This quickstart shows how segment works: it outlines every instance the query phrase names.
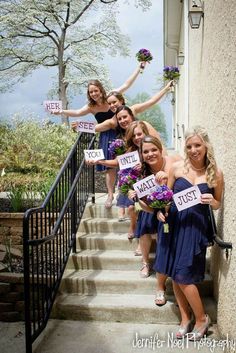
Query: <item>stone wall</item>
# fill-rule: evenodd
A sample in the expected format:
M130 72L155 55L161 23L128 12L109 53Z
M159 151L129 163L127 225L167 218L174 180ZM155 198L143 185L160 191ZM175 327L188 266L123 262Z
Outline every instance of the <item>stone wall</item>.
M5 213L0 213L0 244L7 244L5 243L9 241L10 238L10 246L18 249L22 250L23 246L23 213L13 213L3 212Z

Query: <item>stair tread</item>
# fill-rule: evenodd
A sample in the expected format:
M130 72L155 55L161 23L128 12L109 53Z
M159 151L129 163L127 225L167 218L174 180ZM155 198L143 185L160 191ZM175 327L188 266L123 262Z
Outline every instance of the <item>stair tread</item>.
M135 308L135 310L142 310L146 308L153 309L154 308L158 308L158 310L167 311L174 305L174 308L176 308L174 295L168 295L166 306L158 307L154 304L155 294L123 294L97 293L94 295L89 295L70 293L72 294L62 294L58 296L56 300L57 304L65 306L69 305L79 307L77 306L98 307L101 309L103 307L109 308L110 307L120 307L124 308L127 307L131 308ZM203 300L204 306L208 307L214 307L215 309L216 304L215 300L211 297L204 297Z
M80 279L87 280L107 280L112 281L114 282L118 280L121 281L140 281L138 282L149 281L156 282L155 272L149 277L145 279L141 278L138 271L126 270L128 271L120 270L97 270L91 269L85 270L65 269L63 278L68 278L74 280ZM212 276L210 274L206 274L205 276L205 280L203 281L208 281L212 280Z

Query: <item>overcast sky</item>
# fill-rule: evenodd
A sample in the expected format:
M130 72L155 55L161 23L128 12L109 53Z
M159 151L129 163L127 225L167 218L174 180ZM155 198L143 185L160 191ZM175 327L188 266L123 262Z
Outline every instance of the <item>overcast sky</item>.
M131 40L131 57L126 58L118 57L114 58L110 56L107 60L107 64L109 68L111 80L114 88L120 86L129 76L134 70L137 65L137 60L135 57L136 52L141 48L146 48L150 50L154 58L149 66L147 65L144 73L140 75L131 88L126 92L131 98L140 92L146 92L151 95L158 91L162 86L157 79L161 76L163 68L163 26L162 1L158 0L153 0L153 4L149 11L143 12L140 8L136 8L132 5L127 5L123 4L120 8L120 13L118 16L119 25L123 32L129 36ZM6 116L11 117L16 113L27 115L27 112L32 112L41 119L46 117L42 104L43 101L48 99L47 94L50 88L50 80L54 72L45 69L34 71L32 76L27 78L25 82L15 87L14 92L0 95L1 115L1 119ZM164 98L161 103L161 107L166 117L166 121L169 134L171 130L171 111L169 98ZM86 103L86 95L75 96L71 104L70 108L79 108ZM56 121L57 118L50 116L51 119Z

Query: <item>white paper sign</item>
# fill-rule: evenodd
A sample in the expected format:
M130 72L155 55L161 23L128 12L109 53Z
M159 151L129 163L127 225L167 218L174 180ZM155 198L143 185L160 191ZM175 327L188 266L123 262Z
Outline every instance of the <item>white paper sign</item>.
M159 184L156 182L154 174L149 176L133 184L133 187L136 192L138 197L141 198L153 192Z
M191 187L175 194L173 196L174 201L179 212L180 211L189 208L201 202L200 200L201 194L199 187L197 185L192 187Z
M62 109L62 101L45 101L44 100L43 105L46 111L53 112L53 111L57 111Z
M84 150L85 160L88 161L93 160L95 161L100 160L105 158L104 155L104 153L102 149L96 149L94 150Z
M81 132L95 133L95 127L96 123L94 122L80 120L76 122L78 123L77 124L76 131Z
M133 152L125 153L125 154L118 156L117 157L117 158L119 165L120 170L134 167L136 165L141 162L140 161L138 150Z

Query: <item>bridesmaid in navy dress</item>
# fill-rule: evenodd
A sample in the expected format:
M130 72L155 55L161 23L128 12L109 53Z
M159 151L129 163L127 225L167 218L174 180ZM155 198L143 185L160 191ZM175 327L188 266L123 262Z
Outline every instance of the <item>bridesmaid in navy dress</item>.
M54 111L51 113L57 115L62 114L69 117L80 117L84 116L88 114L93 114L98 123L102 123L107 120L113 117L114 113L110 108L107 102L107 95L105 90L100 81L96 80L91 80L88 84L87 92L88 104L77 110L66 110ZM113 195L114 187L116 179L116 169L108 169L102 166L98 166L98 171L106 171L106 185L108 192L108 196L105 205L106 209L112 207ZM105 156L105 158L109 158L108 152L109 142L114 139L116 135L115 130L111 128L108 130L101 133L99 139L99 148L103 149ZM138 66L134 72L126 81L122 86L115 90L121 93L126 91L133 83L137 77L140 72L140 68L141 64L147 64L142 62Z
M204 279L206 251L209 241L209 220L208 216L209 204L214 210L220 207L223 190L223 175L221 170L217 168L212 146L209 140L208 134L204 128L197 126L185 133L185 153L186 157L185 161L176 162L170 170L168 181L168 185L176 193L197 185L201 192L201 196L200 203L182 211L178 211L174 203L170 208L168 212L164 215L158 211L158 219L163 222L167 221L169 225L169 234L163 233L163 223L159 227L159 239L155 265L155 269L160 272L166 274L172 278L174 292L179 306L181 317L181 322L175 337L181 338L187 335L189 340L199 340L206 334L210 323L210 318L205 312L203 305L197 286ZM195 315L195 325L191 332L192 321L190 307Z

